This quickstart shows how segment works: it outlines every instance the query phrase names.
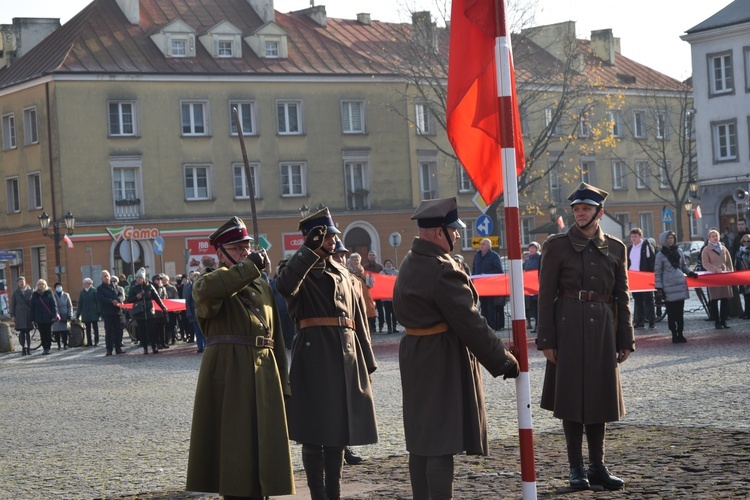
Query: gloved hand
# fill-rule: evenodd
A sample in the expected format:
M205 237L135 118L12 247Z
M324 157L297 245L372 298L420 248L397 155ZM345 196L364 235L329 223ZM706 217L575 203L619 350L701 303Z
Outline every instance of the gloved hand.
M502 372L504 380L510 378L514 379L518 377L520 373L520 367L517 360L510 352L506 350L505 353L506 360L505 365Z
M304 245L305 246L314 251L318 250L323 244L326 233L326 226L316 226L310 230L305 238Z
M264 249L260 249L251 252L248 257L256 266L260 271L264 270L268 261L268 257L266 252Z
M697 279L699 278L699 274L697 272L693 271L691 271L688 275L690 278Z
M661 302L663 301L665 297L664 292L662 288L657 288L656 291L655 295L655 299L657 302Z

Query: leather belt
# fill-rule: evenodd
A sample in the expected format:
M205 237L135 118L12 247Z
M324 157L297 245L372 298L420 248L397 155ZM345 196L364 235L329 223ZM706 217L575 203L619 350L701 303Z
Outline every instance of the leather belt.
M423 336L432 335L448 331L449 330L449 326L447 322L442 322L437 324L430 327L424 328L412 328L406 327L405 330L407 335Z
M249 345L261 348L274 348L274 340L270 338L262 336L250 337L234 335L221 335L217 336L211 336L206 338L206 345L221 344L238 344Z
M330 326L354 329L355 325L354 321L345 317L319 317L317 318L306 318L298 321L298 328L300 329L319 326Z
M580 290L564 289L560 288L558 291L558 297L571 298L576 299L582 302L589 302L612 303L612 296L600 294L590 291Z

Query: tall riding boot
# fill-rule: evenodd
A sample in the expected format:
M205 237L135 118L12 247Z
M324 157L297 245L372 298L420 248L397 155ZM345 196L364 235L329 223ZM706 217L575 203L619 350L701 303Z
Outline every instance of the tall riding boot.
M672 335L672 343L677 343L679 342L678 333L675 331L673 330L671 331Z
M309 445L303 444L302 449L302 460L306 475L311 500L327 500L324 478L323 456L322 447L318 445Z
M686 343L687 341L687 339L683 336L683 332L681 330L677 332L678 342L681 343Z
M325 479L325 492L328 500L338 500L341 495L341 479L343 471L344 451L344 447L332 447L324 446L323 451Z

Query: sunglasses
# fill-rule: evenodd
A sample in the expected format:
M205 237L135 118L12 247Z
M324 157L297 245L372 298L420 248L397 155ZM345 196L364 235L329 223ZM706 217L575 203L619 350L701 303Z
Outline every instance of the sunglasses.
M741 240L741 243L750 243L750 240Z

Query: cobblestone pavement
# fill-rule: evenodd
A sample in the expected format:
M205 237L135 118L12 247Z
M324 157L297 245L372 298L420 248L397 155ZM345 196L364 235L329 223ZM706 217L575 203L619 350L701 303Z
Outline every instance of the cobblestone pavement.
M104 357L104 347L80 348L22 357L18 345L15 352L0 354L0 418L4 432L0 433L0 499L79 498L219 498L215 495L183 492L194 392L200 358L193 344L182 344L148 357L131 345L125 355ZM545 359L530 340L530 373L533 408L537 489L540 498L565 497L702 498L750 498L750 418L746 415L750 404L750 321L731 319L729 330L715 331L701 311L687 313L686 344L671 344L665 321L657 324L657 330L637 330L637 350L621 368L628 415L620 422L609 426L606 460L611 470L628 482L624 492L568 491L565 449L559 422L538 406ZM398 365L398 335L373 334L379 368L373 377L381 442L356 449L367 461L355 467L345 466L344 498L371 499L409 498L410 491L401 417L401 398ZM491 457L456 457L455 498L521 498L521 487L514 383L492 378L484 372L491 445ZM298 445L293 446L298 495L290 498L307 498ZM697 302L688 301L687 309L697 309Z

